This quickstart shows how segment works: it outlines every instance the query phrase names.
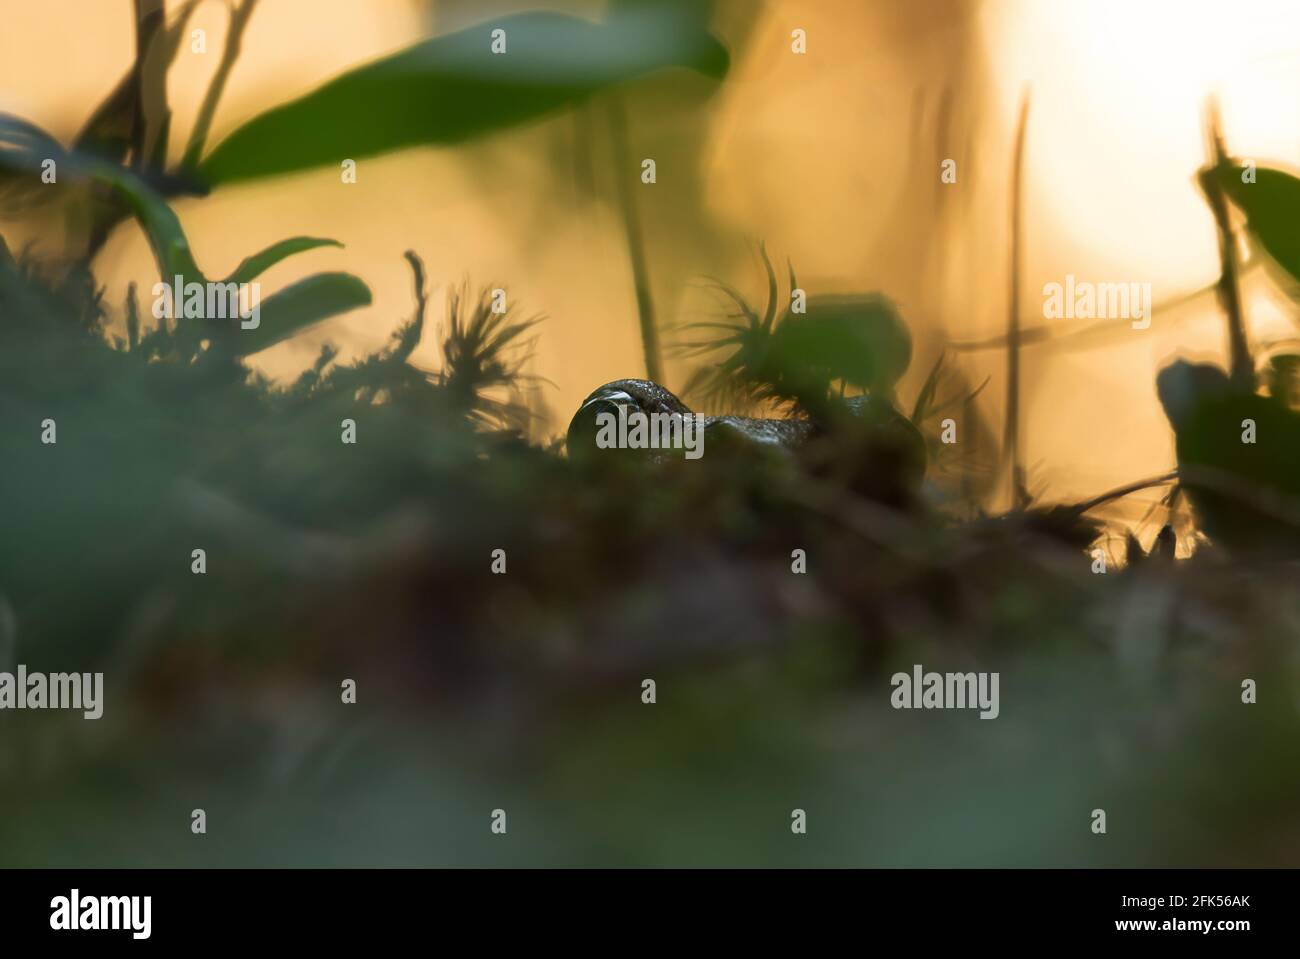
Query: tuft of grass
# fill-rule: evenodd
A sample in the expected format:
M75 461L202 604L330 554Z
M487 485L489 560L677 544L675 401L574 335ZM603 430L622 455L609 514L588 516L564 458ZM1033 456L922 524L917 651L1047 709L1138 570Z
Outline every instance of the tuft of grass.
M479 427L527 433L530 417L529 407L520 390L520 384L536 378L524 372L535 340L527 336L541 320L540 316L514 321L508 308L500 313L494 310L492 288L483 288L472 300L467 282L461 289L448 292L447 331L442 343L443 369L437 374L437 382L448 394L454 406Z

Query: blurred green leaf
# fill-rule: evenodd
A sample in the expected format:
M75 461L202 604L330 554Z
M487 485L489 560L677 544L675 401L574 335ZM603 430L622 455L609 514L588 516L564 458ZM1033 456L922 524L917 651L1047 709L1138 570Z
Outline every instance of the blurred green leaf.
M304 328L335 315L371 303L371 294L365 283L353 275L335 272L313 275L288 286L260 304L260 325L255 329L239 330L232 343L233 353L241 356L253 354L280 342Z
M248 283L279 262L297 253L326 246L343 247L340 242L332 239L305 237L294 237L272 245L264 250L243 260L225 282Z
M207 282L194 259L179 219L166 201L129 170L123 167L103 162L93 161L87 165L87 172L106 184L124 201L143 229L156 259L162 280L169 281L178 274L188 282Z
M41 181L42 163L46 160L53 160L61 176L71 157L57 141L44 130L16 116L0 113L0 218L51 202L60 194Z
M25 198L43 201L59 195L62 188L71 185L84 185L87 179L98 178L100 182L129 192L146 189L161 197L180 195L206 195L207 187L191 176L151 169L137 170L119 165L113 160L107 160L93 149L67 148L46 131L24 119L10 114L0 113L0 190L7 191L5 199L12 193L21 193ZM55 161L57 178L53 185L42 182L43 164L48 160Z
M0 113L0 168L17 173L40 173L40 162L44 159L62 160L68 154L55 138L39 127L15 115Z
M0 114L0 170L7 169L22 177L38 173L42 156L59 161L60 177L85 178L105 186L119 199L141 225L155 258L161 280L170 284L178 275L184 283L209 281L196 262L180 219L164 198L133 170L92 156L66 151L43 130L15 117ZM254 330L238 329L230 347L236 356L256 353L316 322L371 302L370 290L361 279L346 273L325 273L308 277L273 295L260 304L260 325ZM342 246L337 240L296 236L277 243L243 260L223 283L248 283L277 263L297 253L327 246Z
M1216 173L1224 190L1232 201L1246 215L1248 228L1264 249L1291 277L1300 283L1300 179L1279 169L1257 165L1254 182L1243 182L1244 166L1230 163L1221 165Z
M39 182L42 165L47 159L55 162L59 185L91 180L106 187L125 204L144 229L159 266L162 277L169 280L176 275L198 280L203 279L190 251L186 237L175 213L162 197L139 175L127 167L103 159L93 153L67 150L51 135L37 126L15 116L0 113L0 186L7 182L30 186Z
M302 170L423 144L450 144L494 132L575 103L607 87L662 67L687 67L718 79L730 65L727 50L709 33L675 28L679 21L652 8L599 23L551 13L528 13L489 21L457 33L432 38L396 54L348 72L306 95L254 118L221 142L199 168L212 185ZM494 30L504 30L506 53L492 53Z
M763 377L789 395L820 392L836 380L869 391L890 393L910 363L912 346L910 333L891 301L877 294L816 296L808 299L805 314L793 314L788 308L775 329Z
M260 323L256 329L239 329L231 341L233 355L248 355L261 351L312 324L371 302L370 290L362 280L347 273L322 273L305 278L276 293L260 304ZM106 180L125 198L148 237L164 282L179 274L187 282L208 282L192 256L186 236L177 216L167 203L124 168L101 164L96 174ZM273 265L296 253L325 246L342 246L337 241L319 238L298 237L282 241L244 260L226 282L247 283Z

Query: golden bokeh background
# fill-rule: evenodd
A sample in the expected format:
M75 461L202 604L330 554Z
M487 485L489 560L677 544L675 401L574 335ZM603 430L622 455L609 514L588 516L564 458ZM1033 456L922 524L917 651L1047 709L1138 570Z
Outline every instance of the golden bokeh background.
M1238 156L1293 166L1300 157L1300 6L1290 0L766 0L719 1L713 27L734 54L731 72L718 88L684 72L640 81L626 92L631 153L658 160L658 182L637 192L661 329L700 317L711 306L701 278L722 276L760 301L763 291L755 244L762 240L779 264L790 258L809 292L883 291L898 302L916 337L913 388L946 341L997 336L1007 320L1009 186L1014 120L1023 90L1031 95L1026 161L1022 313L1026 327L1042 324L1042 285L1067 275L1098 282L1150 282L1158 305L1210 285L1219 271L1213 222L1193 180L1205 156L1203 116L1207 96L1219 97L1229 148ZM229 188L176 204L200 263L220 275L251 251L291 235L329 236L346 245L291 259L263 277L263 294L310 272L346 268L372 286L374 305L320 325L254 358L257 368L284 379L310 364L325 341L342 347L344 358L380 347L413 306L404 250L416 249L428 266L438 318L446 288L463 280L506 287L517 309L545 314L530 371L547 379L548 433L559 433L581 397L605 380L644 374L630 268L614 186L615 172L597 103L464 146L416 149L360 162L356 185L343 185L336 167ZM1221 356L1224 333L1212 294L1158 312L1152 330L1122 332L1085 350L1045 345L1025 349L1023 447L1032 490L1062 499L1082 498L1171 466L1173 442L1154 393L1154 373L1173 354ZM598 17L602 2L508 3L491 0L261 0L216 118L209 148L245 120L353 66L429 36L519 10L542 7ZM131 0L4 0L0 44L0 109L31 119L68 142L134 58ZM169 76L172 158L178 157L220 52L228 16L223 2L201 3L190 27L207 32L206 53L183 47ZM94 266L112 304L120 307L129 281L152 285L154 266L141 233L130 223L120 225ZM1266 273L1254 269L1244 283L1256 341L1292 335L1291 309ZM1002 355L997 350L961 355L974 382L992 377L980 404L998 424L1004 388ZM416 361L437 366L437 337L427 336ZM807 32L807 55L792 54L789 35L797 27ZM958 183L939 183L940 163L957 159ZM688 368L673 360L666 385L680 388ZM49 231L30 238L56 248L59 238Z

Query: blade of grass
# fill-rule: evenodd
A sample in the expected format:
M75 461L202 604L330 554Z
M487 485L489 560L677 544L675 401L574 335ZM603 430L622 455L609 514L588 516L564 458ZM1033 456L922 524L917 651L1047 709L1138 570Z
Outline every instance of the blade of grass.
M277 243L243 260L224 282L244 283L249 282L279 262L297 253L327 246L342 247L342 243L333 239L306 237L294 237Z
M1024 149L1030 101L1027 89L1022 97L1017 124L1011 184L1011 214L1010 219L1011 241L1009 280L1007 351L1007 386L1003 457L1009 468L1009 484L1013 508L1024 508L1026 500L1023 469L1020 460L1019 437L1020 331L1019 300L1020 286L1022 227L1021 221Z
M1229 163L1223 140L1217 102L1211 98L1206 107L1206 130L1211 158L1209 166L1200 172L1199 181L1215 220L1218 232L1221 272L1217 290L1220 303L1226 315L1229 352L1229 375L1234 386L1243 391L1253 392L1255 388L1254 364L1245 330L1240 295L1235 240L1229 216L1227 199L1217 173Z
M648 272L641 226L632 183L634 174L628 143L626 113L621 97L616 94L610 97L608 117L615 167L615 177L637 304L647 377L654 382L662 382L662 368L651 285Z

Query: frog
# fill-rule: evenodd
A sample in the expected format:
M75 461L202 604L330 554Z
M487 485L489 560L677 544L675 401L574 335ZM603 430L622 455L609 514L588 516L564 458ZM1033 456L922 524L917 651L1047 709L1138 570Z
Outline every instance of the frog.
M793 406L785 416L766 417L698 414L668 388L648 379L628 378L610 381L596 388L583 400L571 420L566 433L566 447L570 459L585 460L595 455L636 455L658 464L681 455L669 449L641 450L604 449L597 442L601 413L618 415L620 408L628 412L697 418L703 439L702 448L718 456L765 454L794 458L817 475L839 475L861 494L901 505L911 501L919 491L926 470L926 443L914 424L884 397L867 393L828 400L815 413Z

